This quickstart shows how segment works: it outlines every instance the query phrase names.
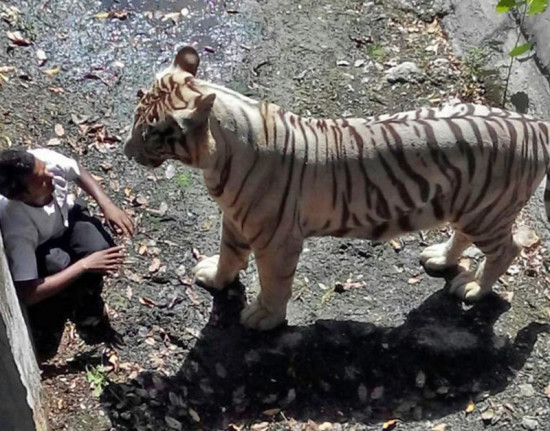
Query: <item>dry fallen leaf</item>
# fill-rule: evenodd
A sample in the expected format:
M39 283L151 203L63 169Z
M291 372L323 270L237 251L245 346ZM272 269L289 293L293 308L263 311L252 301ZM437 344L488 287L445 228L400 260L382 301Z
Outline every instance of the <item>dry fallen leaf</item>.
M120 10L116 11L112 11L111 16L112 17L117 19L122 20L126 19L128 16L128 11L124 10Z
M514 292L510 291L502 291L500 294L501 298L510 303L512 302L514 296Z
M520 269L518 265L510 265L506 272L509 276L510 275L514 276L520 273Z
M349 280L342 284L344 290L348 290L361 288L365 286L365 283L360 281L352 282Z
M39 48L36 52L36 55L39 61L39 64L42 65L47 61L47 56L44 50L40 49Z
M161 263L160 259L155 257L152 261L150 266L149 267L149 272L152 273L157 272L159 269L161 265Z
M481 417L483 422L488 423L490 423L493 419L495 416L495 412L493 408L488 408L488 409L483 412L482 411Z
M108 359L108 362L112 364L113 368L114 371L117 372L119 367L119 362L120 362L119 358L116 353L114 353L110 355Z
M44 73L50 77L51 77L54 75L59 73L61 69L60 68L59 66L56 66L52 68L44 71Z
M114 148L116 143L120 141L119 137L111 134L107 129L106 125L99 123L90 124L86 122L82 122L78 124L80 133L87 138L91 139L93 142L88 146L97 149L99 152L104 153ZM77 119L72 116L73 122Z
M193 248L192 250L192 254L194 258L198 261L199 261L206 257L207 256L202 255L198 250L199 249Z
M474 402L470 400L465 409L466 414L470 414L471 413L475 410L475 406Z
M16 45L21 46L28 46L32 44L33 43L29 40L24 38L20 32L18 31L7 31L6 34L9 40Z
M189 408L189 413L192 419L196 422L200 422L200 417L196 411L191 408Z
M392 247L396 252L402 250L402 245L400 241L396 239L392 239L391 241L390 239L390 244Z
M175 419L169 416L165 416L165 421L169 428L180 431L183 429L182 424L182 423Z
M382 429L385 430L389 430L387 431L394 429L396 426L398 421L396 419L392 419L383 423L383 425Z
M155 307L156 305L155 301L147 297L140 297L139 300L140 303L149 307Z
M446 431L447 427L447 424L442 423L442 424L435 425L431 430L432 431Z
M179 12L175 12L171 13L167 13L162 17L162 21L172 20L175 24L178 23L181 17L181 13Z
M110 16L110 12L100 12L93 15L93 17L97 19L106 19Z
M61 145L61 140L58 138L53 138L49 140L46 145L49 146L57 146Z
M409 278L408 283L408 284L412 285L417 284L421 281L421 277L420 276L417 276Z
M94 18L102 20L111 18L115 18L121 20L125 20L128 16L128 11L124 10L118 10L116 11L109 11L99 12L93 15Z
M515 239L517 243L523 247L528 248L532 247L540 243L540 237L532 230L525 226L521 226L514 235L514 239Z
M55 134L60 137L64 136L65 135L65 131L62 125L60 124L56 124L54 127Z
M143 280L142 276L127 269L124 270L124 275L127 279L136 283L141 283Z
M0 66L0 73L7 73L15 71L15 67L13 66Z
M458 265L467 271L470 270L471 264L472 262L470 258L466 257L461 257L459 260L459 261Z
M147 251L147 245L145 244L141 244L139 248L138 253L140 255L144 255Z
M263 411L262 413L267 416L274 416L280 412L282 410L279 408L271 408L273 409L268 409Z
M550 382L549 382L544 391L545 395L549 398L550 398Z
M88 116L84 115L78 115L73 113L72 115L71 113L71 118L72 122L76 125L79 125L87 122L89 118Z

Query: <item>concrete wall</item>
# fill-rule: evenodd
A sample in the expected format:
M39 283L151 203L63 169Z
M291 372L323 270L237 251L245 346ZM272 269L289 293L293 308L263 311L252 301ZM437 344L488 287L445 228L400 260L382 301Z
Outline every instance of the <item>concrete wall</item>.
M497 0L446 0L452 13L444 18L442 22L444 29L448 32L454 51L464 56L474 47L484 47L487 53L487 66L498 70L504 82L510 60L508 53L514 46L517 38L518 28L515 19L509 14L496 14L496 8ZM550 65L550 9L542 15L531 17L524 25L523 33L528 35L531 41L537 42L534 57L526 55L519 57L519 61L514 61L508 95L512 95L521 95L528 104L526 112L550 120L550 89L548 81L541 73L538 64ZM508 108L515 108L519 110L517 105L509 104ZM523 100L519 96L515 100ZM523 38L520 43L525 43Z
M536 55L539 62L539 65L548 78L550 78L550 5L543 14L531 16L527 18L523 26L523 32L528 36L529 40L535 44Z
M40 376L29 335L13 285L5 256L2 238L0 234L0 431L47 431L47 418L43 404Z

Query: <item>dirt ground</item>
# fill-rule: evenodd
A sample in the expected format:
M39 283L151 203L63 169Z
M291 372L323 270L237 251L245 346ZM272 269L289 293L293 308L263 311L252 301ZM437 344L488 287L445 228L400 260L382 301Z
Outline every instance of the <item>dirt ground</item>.
M122 273L109 281L105 293L113 326L125 338L123 347L85 346L68 323L59 355L41 365L53 431L154 430L405 430L504 430L529 429L550 430L550 340L547 324L550 318L550 285L548 257L548 226L538 221L542 202L536 199L521 219L544 239L524 252L494 289L498 293L476 306L466 307L446 294L444 280L425 275L417 261L421 248L449 236L448 230L408 235L388 244L326 238L308 240L297 271L293 297L289 306L288 325L266 334L247 331L238 324L238 311L257 291L257 274L253 262L240 282L218 295L193 285L190 270L201 256L218 252L220 212L205 191L199 174L173 162L151 172L124 158L120 140L128 131L138 89L149 85L155 72L168 64L177 45L196 42L202 57L200 76L256 98L265 98L305 116L361 116L440 104L451 99L498 104L501 87L483 71L484 51L474 50L462 60L454 56L431 2L329 0L157 1L19 0L0 4L0 143L6 145L46 146L74 156L100 180L113 198L136 218L139 233L126 244L132 259ZM406 61L415 62L419 72L390 84L387 70ZM470 249L462 264L475 266L480 254Z

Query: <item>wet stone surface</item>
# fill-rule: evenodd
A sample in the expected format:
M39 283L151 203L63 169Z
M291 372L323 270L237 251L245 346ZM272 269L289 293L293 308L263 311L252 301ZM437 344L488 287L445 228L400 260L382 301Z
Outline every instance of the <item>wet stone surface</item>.
M444 293L445 280L425 275L417 260L422 247L448 238L447 230L408 235L391 244L326 238L308 240L299 265L288 315L288 325L265 334L250 332L238 325L238 310L257 293L257 272L253 262L237 284L217 295L192 284L189 277L198 257L218 252L220 212L205 192L200 173L171 162L152 172L124 159L120 141L127 133L139 88L148 87L156 72L168 64L177 45L196 43L201 55L200 76L248 95L269 100L305 116L364 116L425 106L436 106L450 99L496 103L485 92L486 83L477 80L483 59L477 52L461 60L454 55L437 17L446 11L432 1L401 2L312 0L298 1L91 1L44 0L1 2L0 30L0 144L45 145L74 156L99 179L116 201L135 216L139 233L127 244L132 263L108 283L105 293L113 325L126 341L120 349L82 344L69 324L58 356L42 366L53 430L319 430L378 430L394 418L398 430L457 430L543 428L550 422L548 398L550 342L545 324L550 316L547 241L525 252L495 289L498 293L477 306L465 307ZM387 81L387 71L408 61L415 64L422 79ZM548 228L526 212L522 220L540 233ZM28 44L10 42L5 32L19 31ZM475 265L480 255L471 252L466 262Z

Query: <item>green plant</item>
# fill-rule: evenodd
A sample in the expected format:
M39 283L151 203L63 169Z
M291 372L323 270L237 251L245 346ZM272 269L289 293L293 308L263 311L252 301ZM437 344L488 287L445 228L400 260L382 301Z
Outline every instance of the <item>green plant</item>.
M185 172L180 174L179 174L176 179L176 181L180 188L186 188L189 186L190 182L190 178L189 173Z
M99 397L102 393L104 388L108 382L105 369L102 365L99 365L95 367L86 367L86 378L90 385L93 390L93 396Z
M514 46L509 53L510 61L504 92L502 104L504 107L506 100L508 87L514 58L532 50L533 46L530 42L525 43L520 45L519 43L521 36L521 27L523 24L526 16L540 14L544 12L549 4L550 0L500 0L496 7L498 13L514 13L519 16L519 25L517 31L517 38Z
M464 65L466 69L470 79L477 79L480 73L486 65L486 59L487 53L484 48L473 47L467 55L464 61Z
M368 45L367 49L367 53L370 57L379 62L383 60L386 54L384 47L381 44L375 43Z

